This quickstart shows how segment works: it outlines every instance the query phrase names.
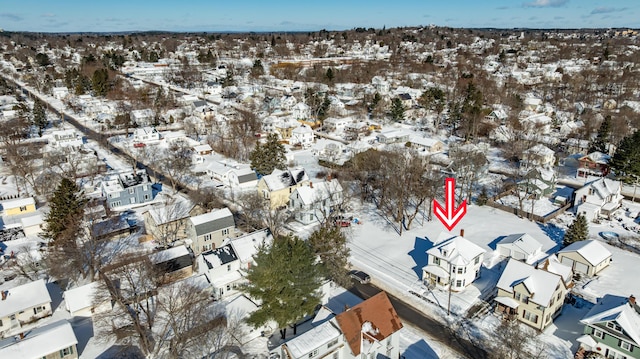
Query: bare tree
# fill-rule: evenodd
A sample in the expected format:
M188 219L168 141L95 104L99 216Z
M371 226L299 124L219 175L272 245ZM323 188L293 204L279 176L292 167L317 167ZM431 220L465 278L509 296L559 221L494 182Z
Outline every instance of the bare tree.
M527 327L516 320L510 320L502 322L495 332L495 336L490 340L491 348L491 358L510 359L523 359L527 358L542 359L548 357L545 346L537 339L533 329Z
M191 150L189 144L185 141L176 141L169 146L169 148L162 150L159 156L159 166L162 171L170 181L173 188L178 190L178 185L182 184L181 182L186 179L189 174L192 163Z
M44 144L40 142L23 142L5 147L5 162L14 176L16 176L16 185L20 180L24 183L23 190L29 195L29 186L37 194L41 194L41 190L36 184L36 178L41 170L42 162L41 158L42 156L41 151Z
M270 206L270 202L264 198L257 192L252 192L241 195L237 202L241 209L240 213L242 221L253 230L265 228L269 228L274 238L283 234L283 227L285 222L289 216L285 210L277 209L272 209Z
M225 317L213 307L213 300L207 290L188 279L161 287L161 274L145 255L121 256L119 260L104 268L100 273L100 287L94 298L94 303L98 304L108 302L112 302L115 310L95 316L102 335L114 335L119 338L131 338L144 354L149 357L166 358L201 357L235 343L233 339L237 333L227 330Z
M185 222L188 217L192 206L186 200L182 200L178 195L171 195L168 200L159 207L152 208L153 214L149 213L157 223L153 226L146 226L147 231L160 246L167 246L181 238L180 235L184 230L185 226Z

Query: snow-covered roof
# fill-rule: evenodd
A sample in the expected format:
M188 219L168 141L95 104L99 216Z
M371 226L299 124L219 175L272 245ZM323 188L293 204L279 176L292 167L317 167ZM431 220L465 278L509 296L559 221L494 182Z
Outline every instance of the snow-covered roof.
M231 239L230 243L242 264L252 259L254 254L257 252L258 248L261 244L269 244L273 238L267 229L262 229L242 236Z
M526 153L539 155L542 156L549 156L554 155L554 151L548 148L548 147L541 144L538 144L533 147L525 151Z
M295 185L301 182L310 180L304 169L298 168L299 169L283 170L276 169L269 175L263 176L262 178L270 191L275 191L290 187Z
M510 245L515 247L519 249L527 255L531 255L542 249L542 244L537 240L528 234L524 233L517 234L512 234L504 238L499 242L498 242L497 246Z
M576 252L579 254L593 266L597 265L611 256L611 252L606 249L602 244L595 240L584 240L582 241L574 242L557 253L559 254L563 253Z
M4 291L7 293L5 300L0 301L0 319L8 316L33 307L51 302L51 298L43 278L35 281L18 286Z
M208 144L200 144L202 145L197 145L193 147L194 151L198 153L210 151L212 151L212 149L210 145Z
M559 275L564 279L565 283L571 282L572 277L572 269L571 267L560 262L558 258L554 253L538 264L537 267L552 273Z
M594 189L599 198L604 200L610 195L616 195L620 193L621 185L619 181L612 180L607 178L601 178L586 184L585 187L590 187Z
M606 164L610 161L610 156L607 154L597 151L590 153L587 155L579 159L582 160L589 160L593 162L602 164Z
M441 258L450 263L457 265L467 265L476 257L486 252L483 248L460 236L455 236L438 242L434 247L429 249L426 253L431 256ZM442 238L443 234L439 236ZM445 232L444 235L448 235Z
M225 265L239 259L233 248L230 244L226 245L206 252L202 254L203 261L209 269L216 268Z
M229 209L225 207L222 209L211 211L211 212L191 217L190 220L194 226L197 234L200 235L209 233L226 228L235 226L233 216Z
M286 342L285 346L293 358L301 358L314 350L325 346L330 342L338 338L342 335L341 331L337 328L333 320L322 323L301 335Z
M38 214L35 215L21 218L20 221L23 228L29 228L27 227L38 226L45 222L44 221L42 217L42 215Z
M513 293L513 287L522 283L530 294L529 300L540 305L548 306L559 282L563 282L560 276L534 267L530 265L511 258L508 262L503 271L497 284L497 288Z
M293 196L296 192L301 202L305 205L310 205L317 202L322 201L326 199L330 199L335 194L342 192L342 187L337 179L331 179L333 180L314 183L312 183L308 186L302 186L297 188L292 195Z
M64 293L64 297L67 309L72 313L76 312L83 309L91 307L93 304L93 299L96 292L98 288L98 282L91 282L91 283L65 291Z
M153 207L148 210L149 214L157 226L168 223L189 217L189 215L194 206L188 199L181 198L176 200L176 202L161 205L157 207Z
M3 210L11 209L13 208L17 208L30 205L35 205L35 200L31 197L27 197L29 198L21 198L8 200L0 202L0 205Z
M621 326L624 332L634 341L636 345L640 345L640 314L633 308L633 304L629 300L629 298L611 295L606 295L598 301L598 304L594 305L581 321L581 323L587 325L614 321Z
M155 264L165 262L177 258L184 256L189 256L190 254L188 250L184 245L182 245L171 248L150 255L151 262Z
M17 341L12 337L6 339L0 342L0 358L11 358L32 359L41 358L58 352L63 349L76 345L78 342L70 323L65 320L61 320L26 332L24 339Z
M226 314L228 318L232 318L236 320L240 320L243 319L258 309L258 306L252 301L243 294L227 302L225 308Z

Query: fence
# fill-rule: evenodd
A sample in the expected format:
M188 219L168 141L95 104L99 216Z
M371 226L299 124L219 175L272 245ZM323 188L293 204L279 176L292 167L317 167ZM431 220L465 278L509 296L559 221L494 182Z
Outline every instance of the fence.
M526 218L534 221L539 222L544 224L563 213L572 206L572 203L567 203L563 206L544 216L537 215L520 209L504 205L496 202L496 200L504 196L509 194L508 191L507 193L503 193L493 198L488 200L486 204L491 207L499 209L508 213L514 214L522 218Z

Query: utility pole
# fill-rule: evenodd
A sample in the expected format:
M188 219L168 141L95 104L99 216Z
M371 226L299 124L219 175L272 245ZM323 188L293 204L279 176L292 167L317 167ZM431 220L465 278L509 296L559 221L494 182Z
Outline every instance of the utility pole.
M451 299L452 292L451 287L453 283L452 272L452 267L453 267L451 262L449 262L449 277L448 296L447 314L448 316L450 315Z

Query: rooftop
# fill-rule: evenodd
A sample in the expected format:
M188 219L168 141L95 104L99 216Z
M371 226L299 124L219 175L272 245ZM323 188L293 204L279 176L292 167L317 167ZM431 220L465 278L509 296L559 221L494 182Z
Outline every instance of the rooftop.
M16 313L33 307L51 302L51 298L43 278L35 281L21 285L5 291L7 293L5 300L0 301L0 319Z

